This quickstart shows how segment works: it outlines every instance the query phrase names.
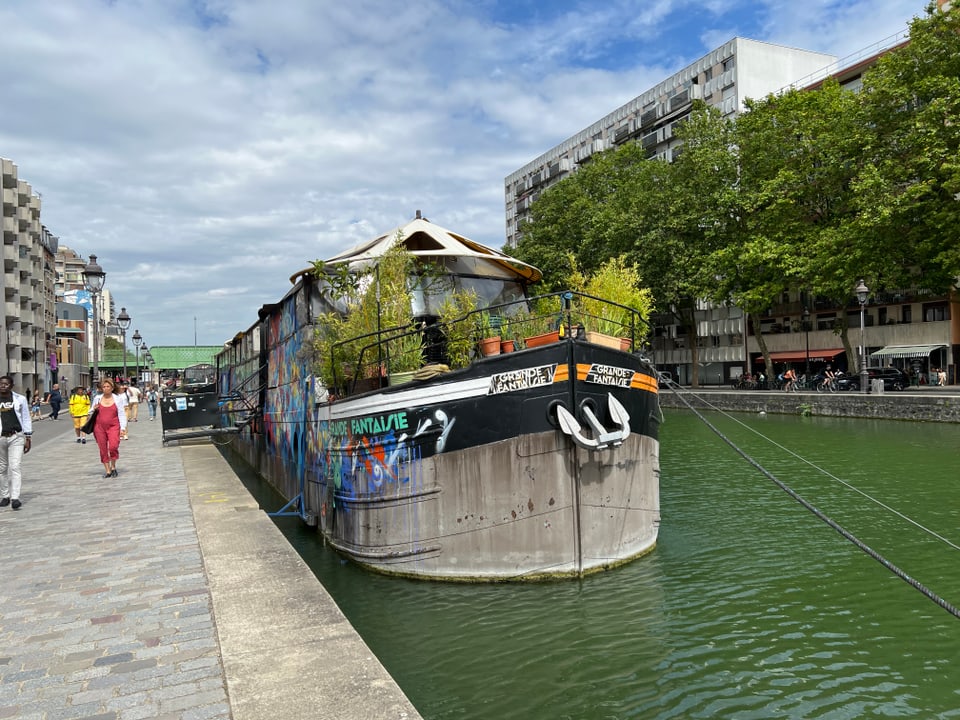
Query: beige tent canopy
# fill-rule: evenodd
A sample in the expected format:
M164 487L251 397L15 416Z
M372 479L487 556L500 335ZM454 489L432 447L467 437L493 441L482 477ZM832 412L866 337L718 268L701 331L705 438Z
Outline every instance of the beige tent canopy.
M442 259L447 271L456 274L519 280L528 283L539 281L543 274L535 267L434 224L422 217L418 211L416 218L408 223L378 237L333 256L326 261L328 265L345 263L361 265L373 263L393 245L399 233L407 249L412 255L425 258ZM313 268L306 268L293 275L290 282L295 283L303 274L313 272Z

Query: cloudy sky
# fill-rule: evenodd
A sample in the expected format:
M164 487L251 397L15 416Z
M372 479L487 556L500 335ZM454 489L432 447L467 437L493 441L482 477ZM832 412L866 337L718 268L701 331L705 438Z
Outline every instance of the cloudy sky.
M419 208L432 221L496 248L504 243L503 180L508 174L736 35L845 56L906 29L910 18L925 11L925 0L291 0L0 0L0 156L11 159L42 199L41 221L65 244L85 256L97 254L118 307L125 305L148 345L219 344L251 326L261 305L279 300L290 288L289 276L309 263L407 222Z

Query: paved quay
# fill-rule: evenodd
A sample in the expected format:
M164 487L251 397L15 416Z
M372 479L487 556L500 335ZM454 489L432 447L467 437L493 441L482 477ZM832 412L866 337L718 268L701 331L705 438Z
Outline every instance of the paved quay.
M113 720L230 718L237 720L273 718L359 720L402 718L416 720L419 714L346 619L339 608L208 440L162 446L160 421L130 424L130 440L122 442L117 479L104 479L95 442L76 444L69 416L56 421L44 420L35 424L33 448L23 459L22 509L0 508L0 718Z

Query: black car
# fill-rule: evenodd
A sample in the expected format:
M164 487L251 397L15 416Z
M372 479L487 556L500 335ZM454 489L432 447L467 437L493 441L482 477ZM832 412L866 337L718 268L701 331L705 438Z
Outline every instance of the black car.
M884 390L902 390L909 386L909 378L902 370L892 367L867 367L866 371L870 382L879 379L883 379ZM838 390L860 391L860 374L856 373L837 378Z

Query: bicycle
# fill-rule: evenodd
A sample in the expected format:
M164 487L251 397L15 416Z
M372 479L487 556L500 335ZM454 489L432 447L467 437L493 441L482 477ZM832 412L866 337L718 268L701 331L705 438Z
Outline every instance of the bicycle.
M816 390L819 392L836 392L838 388L835 378L824 378L816 385Z

